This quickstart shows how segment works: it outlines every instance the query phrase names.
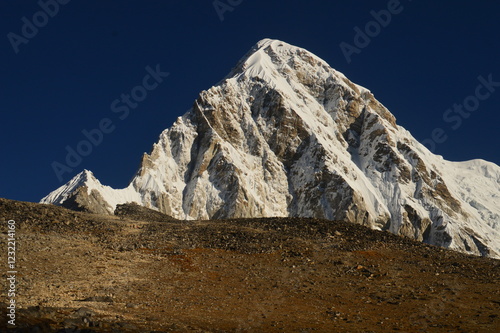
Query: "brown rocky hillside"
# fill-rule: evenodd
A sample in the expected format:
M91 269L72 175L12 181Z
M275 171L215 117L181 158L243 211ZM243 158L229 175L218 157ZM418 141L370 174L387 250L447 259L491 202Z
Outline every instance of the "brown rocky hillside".
M500 260L469 256L420 243L385 232L374 231L355 224L315 219L280 218L198 221L178 221L169 219L161 222L136 220L141 213L132 210L132 216L122 209L121 217L81 213L59 207L0 199L0 219L2 227L2 297L0 331L6 331L6 274L7 220L16 220L17 302L17 332L392 332L500 332Z

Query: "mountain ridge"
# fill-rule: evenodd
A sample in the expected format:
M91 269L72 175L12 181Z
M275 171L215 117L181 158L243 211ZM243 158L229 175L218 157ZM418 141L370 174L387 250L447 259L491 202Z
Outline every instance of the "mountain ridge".
M475 160L464 162L449 162L433 154L396 123L396 119L367 89L353 83L318 57L305 50L277 40L265 39L256 44L224 79L210 89L201 92L189 111L161 134L150 153L143 156L138 172L127 188L118 191L103 185L87 170L40 201L63 205L84 183L87 189L76 195L89 211L103 208L111 214L118 203L135 202L179 219L196 219L283 216L312 217L348 221L410 237L424 242L479 255L500 257L499 209L494 203L500 192L500 168L492 163Z

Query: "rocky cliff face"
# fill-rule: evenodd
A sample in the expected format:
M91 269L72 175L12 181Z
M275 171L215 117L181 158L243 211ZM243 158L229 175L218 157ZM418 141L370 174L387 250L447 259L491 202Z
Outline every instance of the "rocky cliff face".
M307 51L276 40L263 40L256 45L221 82L198 96L191 110L161 134L151 153L144 154L139 171L126 189L115 190L100 184L87 170L43 199L44 203L64 204L72 196L88 196L78 202L92 201L91 210L112 212L118 203L135 202L179 219L196 219L283 216L313 217L348 221L403 235L429 243L474 254L498 257L500 253L500 208L498 204L500 193L500 168L495 164L479 160L464 162L449 162L431 153L404 129L396 124L395 117L366 89L353 83L322 60Z

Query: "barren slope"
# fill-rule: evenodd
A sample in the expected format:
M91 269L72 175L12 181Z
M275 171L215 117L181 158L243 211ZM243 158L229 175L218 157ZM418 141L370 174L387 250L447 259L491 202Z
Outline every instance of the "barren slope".
M354 224L314 219L280 218L204 221L144 222L110 216L79 213L58 207L0 199L0 221L14 219L17 223L18 305L18 330L31 333L37 326L40 332L49 332L67 328L85 328L91 331L142 332L156 331L175 332L383 332L392 331L415 332L495 332L500 329L500 293L499 289L500 261L487 258L474 257L426 245L385 232L376 231ZM2 248L6 247L6 236L2 234ZM5 298L5 284L2 288L2 303ZM6 320L2 319L0 328L4 330ZM1 305L3 319L6 307ZM4 250L1 262L6 262Z

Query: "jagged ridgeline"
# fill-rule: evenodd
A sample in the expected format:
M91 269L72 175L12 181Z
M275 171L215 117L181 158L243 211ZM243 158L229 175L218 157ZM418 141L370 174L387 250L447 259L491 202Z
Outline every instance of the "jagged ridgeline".
M114 189L103 185L88 171L84 171L69 182L42 199L41 203L52 203L89 211L113 213L118 203L134 202L178 219L214 219L248 217L311 217L348 221L391 232L429 243L473 254L500 257L500 204L500 167L482 160L451 162L433 154L406 130L396 124L396 118L366 89L353 83L318 57L305 50L280 41L265 39L256 44L225 79L206 91L201 92L190 110L162 133L150 153L143 156L140 168L128 187L124 189Z

